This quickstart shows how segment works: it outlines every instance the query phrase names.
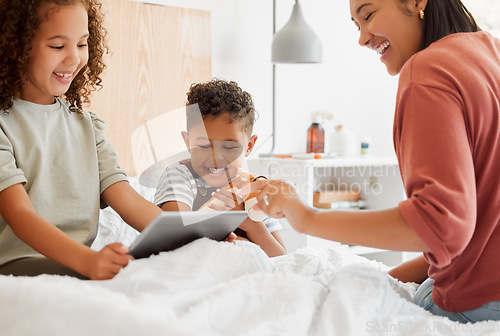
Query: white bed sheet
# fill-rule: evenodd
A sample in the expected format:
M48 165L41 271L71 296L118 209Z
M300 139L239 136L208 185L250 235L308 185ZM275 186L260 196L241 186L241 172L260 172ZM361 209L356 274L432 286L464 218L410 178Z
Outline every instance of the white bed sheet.
M463 325L431 314L413 304L412 299L416 286L401 283L388 276L386 266L342 250L324 247L304 248L288 255L269 259L258 246L247 242L229 243L200 239L179 249L148 258L133 261L113 279L105 281L84 281L68 277L45 275L31 278L23 277L0 276L0 336L45 335L49 336L88 335L204 335L319 335L500 335L500 322L486 322ZM110 243L118 241L129 246L139 233L126 225L111 208L101 211L99 234L92 247L97 250ZM141 186L136 178L130 178L131 185L147 199L153 200L154 189Z
M301 249L292 254L269 259L261 249L252 243L242 242L235 244L214 241L203 238L176 250L148 258L133 261L112 280L102 281L84 281L68 277L44 275L32 278L22 277L0 276L0 335L7 335L172 335L413 335L499 335L500 322L486 322L465 325L452 322L445 318L434 316L411 303L414 287L399 282L389 277L383 265L338 249L321 247Z

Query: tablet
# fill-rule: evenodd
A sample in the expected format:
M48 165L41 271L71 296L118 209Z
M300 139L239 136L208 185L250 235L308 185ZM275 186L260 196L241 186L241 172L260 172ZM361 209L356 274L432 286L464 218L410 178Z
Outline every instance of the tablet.
M191 242L199 238L206 237L218 241L222 241L244 221L248 216L246 211L204 212L181 211L179 212L163 212L159 215L146 227L132 244L129 253L136 259L148 257L153 254L157 254L161 252L173 250Z

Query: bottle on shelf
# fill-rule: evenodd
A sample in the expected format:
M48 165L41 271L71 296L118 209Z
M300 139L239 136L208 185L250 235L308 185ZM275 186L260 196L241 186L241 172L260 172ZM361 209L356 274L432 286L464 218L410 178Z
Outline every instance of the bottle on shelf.
M306 153L324 153L324 148L325 132L324 128L320 125L321 119L321 115L317 114L313 114L313 122L307 131L307 148Z
M369 155L369 151L370 147L371 139L370 137L365 137L361 142L361 153L360 151L361 156L367 156Z

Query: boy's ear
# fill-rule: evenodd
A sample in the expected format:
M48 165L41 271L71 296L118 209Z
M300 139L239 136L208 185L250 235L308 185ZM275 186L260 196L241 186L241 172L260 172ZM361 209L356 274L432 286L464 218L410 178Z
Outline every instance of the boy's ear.
M189 137L187 133L188 132L182 131L181 134L185 143L187 150L191 153L189 141Z
M246 158L252 151L258 138L258 136L256 135L252 135L248 142L247 149L245 154Z

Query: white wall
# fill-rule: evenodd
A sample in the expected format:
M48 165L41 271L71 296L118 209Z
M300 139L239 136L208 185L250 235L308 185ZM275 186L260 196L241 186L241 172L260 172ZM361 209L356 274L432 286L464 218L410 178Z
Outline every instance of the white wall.
M323 64L293 65L278 64L276 82L277 140L275 152L304 152L306 148L306 130L311 121L311 113L319 109L332 112L337 120L356 133L359 139L368 135L372 138L371 153L375 155L393 155L392 136L392 125L398 78L389 76L376 53L357 45L358 32L351 20L347 0L301 0L306 19L323 43ZM260 116L254 131L260 137L257 146L258 152L270 151L271 141L266 141L271 133L272 85L271 45L272 39L272 0L153 0L148 2L210 11L212 23L212 76L236 81L245 90L251 93ZM289 18L294 0L277 0L277 31L281 28ZM334 125L330 123L325 125L328 132Z

